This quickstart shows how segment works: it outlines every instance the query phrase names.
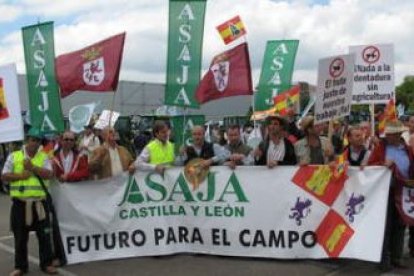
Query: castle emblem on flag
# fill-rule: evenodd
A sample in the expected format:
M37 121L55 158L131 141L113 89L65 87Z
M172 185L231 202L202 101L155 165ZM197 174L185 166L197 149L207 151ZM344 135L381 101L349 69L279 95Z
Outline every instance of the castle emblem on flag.
M230 63L227 56L225 54L221 54L214 59L213 64L210 69L214 75L214 79L216 87L219 92L222 92L227 88L228 84L230 69Z
M88 61L83 64L83 79L86 84L96 86L100 85L105 78L105 74L104 59L101 55L101 48L96 48L92 47L92 48L85 51L81 56Z

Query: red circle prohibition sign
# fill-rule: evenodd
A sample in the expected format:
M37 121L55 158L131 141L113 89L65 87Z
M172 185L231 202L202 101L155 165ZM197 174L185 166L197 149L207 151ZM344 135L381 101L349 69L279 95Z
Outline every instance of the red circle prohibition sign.
M331 63L329 67L329 73L332 78L336 78L340 76L343 72L345 67L345 63L343 59L341 58L335 58Z
M362 52L362 57L365 62L369 64L372 64L376 62L380 59L381 53L380 55L380 51L377 47L373 46L369 46L365 48L364 49Z

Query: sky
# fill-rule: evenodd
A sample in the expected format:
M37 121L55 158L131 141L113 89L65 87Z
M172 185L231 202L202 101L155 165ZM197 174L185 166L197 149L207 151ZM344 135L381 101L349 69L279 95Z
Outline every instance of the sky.
M204 31L203 54L203 73L207 70L212 58L217 54L232 47L224 45L215 27L236 15L240 15L246 27L253 73L253 83L257 85L267 40L296 39L300 40L292 81L305 81L316 85L318 60L325 57L346 54L350 45L361 45L394 43L395 75L396 85L400 84L405 76L414 74L414 49L414 1L410 0L231 0L207 0ZM120 80L165 83L166 77L168 22L168 0L90 0L86 1L72 0L33 0L11 1L0 0L0 64L16 63L18 73L25 74L21 27L39 22L54 21L55 51L56 55L78 50L98 41L121 32L127 32Z

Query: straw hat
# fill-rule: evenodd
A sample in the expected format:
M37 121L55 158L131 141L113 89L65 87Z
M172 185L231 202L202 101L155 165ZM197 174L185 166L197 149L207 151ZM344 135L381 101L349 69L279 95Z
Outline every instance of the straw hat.
M394 134L401 133L408 130L408 128L404 126L402 122L397 120L395 121L387 121L385 125L384 133L387 134Z
M287 120L283 117L277 114L271 114L271 115L266 116L265 123L269 124L268 123L273 120L278 120L281 126L282 125L284 126L287 125Z
M309 115L309 116L304 117L301 121L300 124L301 127L304 131L309 128L313 126L314 121L314 117Z

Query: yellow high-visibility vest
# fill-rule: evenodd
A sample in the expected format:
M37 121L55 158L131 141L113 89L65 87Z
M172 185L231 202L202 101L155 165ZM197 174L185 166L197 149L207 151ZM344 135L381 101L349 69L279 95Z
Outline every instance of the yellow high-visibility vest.
M174 153L174 144L168 141L165 145L160 141L157 139L152 140L147 146L148 149L150 154L150 158L149 163L152 164L156 165L161 164L173 164L175 156Z
M25 180L12 181L10 184L10 196L14 198L19 198L42 197L46 197L46 194L36 176L32 176ZM24 159L25 159L23 151L16 151L12 153L13 159L13 173L22 173L24 170ZM43 152L39 150L31 161L33 165L39 167L43 167L44 162L49 157ZM44 181L46 188L48 185L47 181Z

